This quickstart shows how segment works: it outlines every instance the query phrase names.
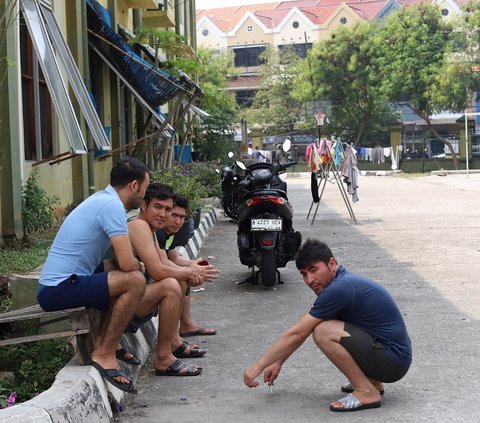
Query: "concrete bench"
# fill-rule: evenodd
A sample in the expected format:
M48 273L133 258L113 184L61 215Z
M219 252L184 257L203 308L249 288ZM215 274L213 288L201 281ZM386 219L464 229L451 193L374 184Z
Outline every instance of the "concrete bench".
M69 321L69 330L59 330L48 333L26 336L13 337L6 339L0 339L0 346L11 345L37 341L62 337L68 337L75 338L75 347L81 364L91 364L91 359L90 354L93 349L94 329L98 326L99 312L95 310L88 310L83 307L49 312L44 311L38 303L33 305L21 308L0 314L0 327L5 323L30 322L29 327L39 327L62 321Z

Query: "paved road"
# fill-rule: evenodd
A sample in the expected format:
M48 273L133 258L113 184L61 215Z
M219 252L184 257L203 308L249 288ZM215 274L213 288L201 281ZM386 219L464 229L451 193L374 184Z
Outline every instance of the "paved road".
M480 291L477 286L480 273L480 248L478 244L480 199L480 175L450 175L414 178L394 177L364 177L360 179L359 202L353 205L359 225L352 223L337 187L329 182L313 226L305 219L310 205L309 180L289 179L289 196L295 208L295 227L306 236L318 237L330 244L338 260L349 269L379 281L393 294L403 312L414 346L414 362L407 376L398 383L387 386L382 408L345 415L329 412L328 404L341 396L339 389L344 377L319 353L310 338L287 362L271 394L265 385L250 391L242 382L243 370L276 339L277 335L306 312L313 300L313 294L304 286L292 262L281 273L285 283L275 291L266 291L250 285L236 286L235 282L245 278L249 271L239 263L236 250L235 225L221 217L201 250L202 256L211 256L222 272L220 280L194 296L193 309L197 321L218 329L218 336L195 339L209 351L204 358L191 361L203 365L203 375L192 378L162 378L154 376L148 363L138 384L139 393L130 399L125 412L117 417L120 422L193 422L200 423L231 422L311 422L315 421L396 422L480 422L477 394L480 390L479 364L480 326Z

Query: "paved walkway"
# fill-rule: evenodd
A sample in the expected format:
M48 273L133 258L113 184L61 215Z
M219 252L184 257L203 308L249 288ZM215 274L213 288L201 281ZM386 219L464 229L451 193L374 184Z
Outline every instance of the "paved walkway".
M402 177L360 177L359 202L353 206L359 225L352 223L337 187L328 183L314 226L305 219L310 205L309 179L289 179L289 197L295 208L295 226L305 237L318 237L330 244L339 261L349 269L379 281L393 294L404 315L414 346L414 362L407 376L398 383L387 386L381 409L363 411L347 415L329 412L328 404L342 395L338 389L344 378L319 352L310 339L288 360L271 394L265 386L250 391L242 382L243 369L272 343L281 331L297 320L309 307L313 300L312 294L303 284L292 262L281 272L285 283L275 291L266 291L250 285L235 286L235 282L244 279L249 272L237 258L235 225L220 217L201 250L202 256L211 258L222 271L221 279L193 297L193 312L198 322L218 329L218 336L195 339L209 351L204 358L191 361L204 366L203 375L192 378L162 378L154 376L148 362L138 383L139 393L129 398L126 411L116 418L122 422L193 422L197 423L234 422L311 422L315 421L396 422L480 422L477 393L480 389L480 367L478 362L480 339L480 291L477 286L480 269L480 249L478 240L480 200L480 175L450 175L414 178Z

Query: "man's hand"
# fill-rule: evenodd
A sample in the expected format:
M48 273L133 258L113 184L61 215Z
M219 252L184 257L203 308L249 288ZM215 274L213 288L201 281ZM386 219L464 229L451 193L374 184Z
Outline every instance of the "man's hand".
M138 270L143 274L145 274L145 266L143 262L137 259L138 261L138 265L139 269Z
M279 360L271 365L264 369L264 382L268 384L269 386L273 385L279 374L282 366L282 364Z
M196 287L201 285L203 284L203 280L197 273L193 272L189 280L188 281L188 286L192 287Z
M252 388L259 386L259 382L255 380L257 376L258 377L262 370L263 369L259 368L254 364L244 371L244 382L247 387Z
M194 272L196 274L201 278L203 282L212 282L219 277L219 270L213 265L202 266L195 263L190 266L190 267Z

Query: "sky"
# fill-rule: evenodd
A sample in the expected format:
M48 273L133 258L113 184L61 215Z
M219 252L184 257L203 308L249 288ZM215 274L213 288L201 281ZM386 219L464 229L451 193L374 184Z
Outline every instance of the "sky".
M257 4L266 3L275 3L281 0L196 0L196 9L200 9L224 7L243 5Z

